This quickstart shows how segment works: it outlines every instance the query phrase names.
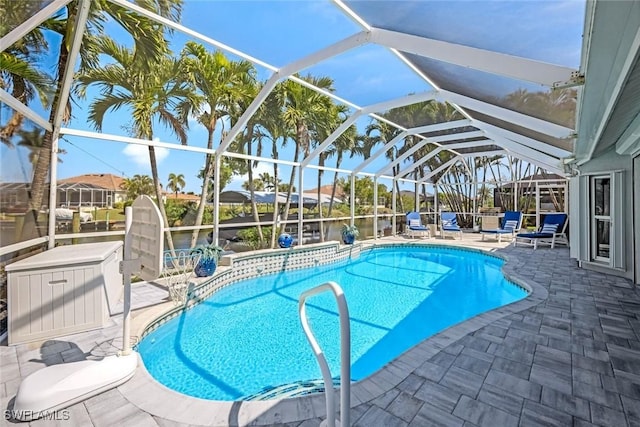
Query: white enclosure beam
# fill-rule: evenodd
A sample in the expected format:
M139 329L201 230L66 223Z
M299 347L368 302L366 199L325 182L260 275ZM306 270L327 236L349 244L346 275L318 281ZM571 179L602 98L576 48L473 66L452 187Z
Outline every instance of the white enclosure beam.
M305 167L331 144L344 132L359 118L363 115L362 111L358 111L352 115L348 118L335 130L317 147L310 153L308 157L304 159L301 163L301 167Z
M452 162L463 159L471 157L490 157L498 155L504 155L508 153L504 150L492 150L494 151L489 151L474 153L468 153L462 154L450 160L433 171L427 174L420 182L424 182L432 176L441 171L445 167L451 165Z
M381 155L385 153L392 146L408 135L411 134L415 134L433 132L454 128L467 126L471 124L471 120L464 120L446 122L418 127L409 129L403 129L402 133L394 138L386 144L383 148L379 150L357 167L354 170L355 174L361 171ZM379 170L374 176L382 176ZM386 122L393 126L399 126L391 122ZM420 137L426 140L427 139L421 136ZM387 170L391 168L386 168Z
M563 158L571 155L571 151L565 150L546 143L508 130L479 120L473 120L473 126L474 126L487 132L487 134L501 136L522 145L550 155L551 156L559 158Z
M445 122L417 127L409 129L412 134L417 134L433 132L444 130L452 129L472 125L472 121L467 119Z
M366 167L378 158L382 154L386 153L386 151L408 135L408 131L403 131L397 135L384 145L381 149L374 153L367 159L358 166L353 169L353 173L356 174L362 171Z
M437 137L425 139L404 153L389 164L384 166L376 172L376 176L379 176L390 169L399 164L428 143L436 144L438 147L436 154L443 150L453 150L457 145L458 148L473 147L478 145L484 141L476 141L463 143L463 147L458 144L451 144L444 146L437 143L454 140L481 137L486 135L480 131L472 131L474 132L458 133L459 134L444 135ZM419 164L425 162L421 160Z
M53 208L57 207L57 185L58 147L60 130L69 99L72 84L73 80L76 61L78 57L88 17L91 4L90 0L79 0L77 10L76 18L74 23L76 30L70 42L69 51L58 95L57 105L52 106L55 108L53 118L51 137L51 145L50 172L49 198L48 205ZM49 215L48 222L48 234L55 237L56 225L56 220L55 215ZM50 239L48 243L48 248L51 249L55 246L55 239Z
M0 102L6 104L13 109L41 127L48 131L52 131L52 126L47 119L45 119L32 110L3 89L0 87Z
M121 142L123 143L166 148L176 150L204 153L211 154L215 154L216 150L211 150L202 147L186 146L176 143L169 143L145 140L137 138L122 136L113 134L101 133L70 128L60 128L60 135L68 135L93 139L104 140L112 142Z
M369 30L371 29L370 25L367 23L341 0L333 0L334 3L340 8L353 20L359 25L363 27L364 29Z
M338 102L360 111L362 107L349 101L334 94L334 93L324 89L317 87L310 83L298 77L294 76L288 76L288 79L308 88L314 91L324 95Z
M551 87L571 81L573 76L577 71L570 68L505 54L432 39L378 28L372 28L372 42L391 48L453 64L466 68L470 68Z
M219 148L218 148L220 152L225 152L231 143L244 128L249 120L272 91L275 87L281 77L279 73L275 71L264 85L258 94L243 113L236 123L235 123L221 142Z
M398 98L369 105L363 107L362 111L366 114L373 112L377 112L386 111L391 109L436 99L437 91L428 91L417 94L411 94Z
M245 126L249 120L275 87L278 81L283 78L289 77L294 81L309 87L313 90L320 92L335 99L339 98L329 92L316 87L301 79L291 76L293 74L317 62L337 55L368 42L368 33L361 33L351 36L323 49L291 63L274 73L263 87L260 92L230 130L221 143L219 149L223 153L231 143ZM359 108L343 99L338 99L342 102L353 107Z
M28 19L16 27L3 37L0 40L0 52L4 51L31 31L71 1L72 0L55 0L40 10ZM3 20L8 18L4 17Z
M573 129L569 128L536 118L488 103L468 97L452 92L442 90L439 94L439 99L452 103L461 105L484 114L498 118L504 121L510 122L519 126L534 130L534 131L558 138L565 138L570 136L574 133Z
M451 166L461 159L461 158L457 156L451 159L440 166L436 169L430 172L423 178L421 182L425 182L433 176L445 169Z
M480 141L476 141L464 142L453 144L443 145L439 146L435 149L426 155L403 170L397 174L404 176L410 171L421 165L430 159L434 157L439 153L446 150L453 150L461 148L471 148L481 146L490 145L494 145L494 142L490 140L482 140ZM454 154L460 155L458 152ZM388 168L385 166L385 170ZM384 170L379 171L383 172Z
M370 39L370 32L360 32L339 41L302 58L292 62L282 67L279 71L282 76L287 76L291 75L318 63L352 49L363 45L369 43Z
M532 160L535 164L544 165L553 169L563 171L563 168L561 160L555 157L551 156L521 145L509 139L496 135L491 135L489 132L488 136L492 138L495 142L495 144L503 148L516 155L524 156Z
M278 68L236 49L175 22L156 14L133 3L128 0L108 0L111 2L119 5L125 8L130 9L143 16L145 16L170 28L174 29L198 40L202 41L215 47L230 53L255 64L263 67L273 72L277 71Z

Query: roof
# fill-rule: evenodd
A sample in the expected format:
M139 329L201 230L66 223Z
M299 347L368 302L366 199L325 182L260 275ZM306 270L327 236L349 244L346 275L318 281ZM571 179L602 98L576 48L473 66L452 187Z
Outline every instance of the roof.
M630 155L640 150L640 74L640 1L596 1L589 2L585 26L588 32L584 42L582 67L586 78L579 107L578 138L574 155L577 162L582 163L613 148L619 154Z
M170 192L165 192L163 196L167 199L171 199L185 201L190 201L199 202L200 200L200 195L182 193L178 193L178 194Z
M317 13L318 25L294 37L309 43L295 52L281 53L288 48L252 50L264 40L259 31L250 32L238 25L245 47L233 46L227 42L241 43L240 38L216 32L216 25L190 29L189 22L177 23L161 17L130 2L116 1L120 5L159 22L181 35L255 64L267 78L267 82L246 110L227 132L216 153L239 157L245 154L231 152L231 144L245 127L253 114L268 97L278 81L286 79L324 94L350 109L345 128L364 116L388 124L402 133L371 153L353 172L383 178L429 182L438 176L437 171L469 158L479 156L509 155L538 166L552 173L564 175L566 159L574 154L581 162L614 146L617 152L631 154L640 147L640 105L636 101L640 92L640 2L592 0L544 2L500 1L379 1L336 0L331 4L356 25L335 30ZM301 72L323 73L344 58L342 69L380 71L381 76L371 88L382 87L397 75L383 75L390 58L405 65L420 83L413 86L410 93L376 101L351 99L349 88L363 83L360 75L340 84L340 89L329 93L299 78ZM430 101L438 101L452 107L455 113L435 121L425 113L418 117L394 117L394 111L403 106L423 106ZM405 136L415 138L417 142L411 152L380 168L372 169L376 159L384 159L387 152L404 143ZM323 141L300 163L302 167L317 166L319 154L332 145L342 132L342 125ZM312 36L312 29L335 34L335 43L319 47ZM269 17L269 26L285 34L288 29L287 22L274 14ZM431 172L422 177L415 170L430 159L439 159ZM130 143L135 139L119 135L100 134L97 138ZM92 132L64 128L64 135L91 137ZM4 37L8 45L20 38L22 30L15 30ZM185 2L185 7L207 9L203 2ZM247 8L246 2L225 2L229 8ZM105 188L119 189L119 185L84 181ZM373 49L386 54L384 61L380 55L368 55Z
M124 178L113 174L103 174L97 173L95 174L87 174L61 179L58 180L58 185L65 184L85 184L92 187L116 191L123 191L122 185L124 181Z
M251 203L251 192L244 190L230 191L221 191L219 201L222 203ZM255 199L257 203L264 203L273 204L277 198L278 203L282 204L286 203L286 193L277 193L262 191L254 191ZM315 192L305 192L303 195L303 201L304 205L309 207L317 205L317 191ZM291 204L296 205L298 204L299 196L298 192L291 195ZM331 199L330 195L321 194L321 200L323 204L329 203ZM334 197L334 203L340 203L343 201Z

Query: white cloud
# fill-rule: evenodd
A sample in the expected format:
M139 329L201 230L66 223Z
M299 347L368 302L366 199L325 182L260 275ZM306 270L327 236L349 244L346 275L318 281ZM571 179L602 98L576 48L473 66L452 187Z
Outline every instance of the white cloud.
M124 148L122 152L126 156L138 166L148 168L150 167L149 158L149 152L146 146L134 144L130 144ZM169 155L169 150L165 148L159 147L155 147L155 152L158 165Z
M268 163L259 162L256 167L252 168L253 174L254 179L259 177L259 175L266 172L273 176L273 165ZM226 189L233 190L238 190L242 188L242 184L248 180L248 174L239 176L235 174Z

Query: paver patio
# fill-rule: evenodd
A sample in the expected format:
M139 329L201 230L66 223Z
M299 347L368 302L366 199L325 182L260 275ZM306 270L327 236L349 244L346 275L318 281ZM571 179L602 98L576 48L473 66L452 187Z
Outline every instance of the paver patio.
M525 300L480 316L449 329L408 351L380 372L353 386L351 423L356 426L526 426L554 425L561 426L640 426L640 291L628 280L578 268L566 248L535 250L492 243L480 244L465 237L464 245L492 247L509 258L504 271L532 285L535 293ZM316 426L325 415L323 395L279 401L218 403L183 397L155 383L142 367L128 383L71 407L67 421L40 420L29 423L35 426L46 425L109 426L261 425ZM11 347L1 346L1 374L0 394L3 409L10 408L21 378L46 365L113 354L121 344L117 338L122 330L117 323L108 328L40 343ZM149 300L162 299L166 293L152 288L138 290Z

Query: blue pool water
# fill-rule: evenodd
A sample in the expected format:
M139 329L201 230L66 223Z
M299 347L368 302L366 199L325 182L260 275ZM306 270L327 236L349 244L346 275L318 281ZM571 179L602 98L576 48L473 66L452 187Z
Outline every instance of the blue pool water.
M320 370L303 333L298 315L298 297L303 291L328 281L336 281L343 289L349 306L352 343L352 380L359 380L373 373L402 353L428 337L452 325L486 311L524 298L527 292L505 280L501 272L502 260L478 253L447 248L393 247L364 251L359 259L303 270L285 272L233 284L222 289L194 308L171 320L145 337L138 347L146 368L154 378L169 388L191 396L217 400L238 400L271 387L322 378ZM307 302L307 314L314 332L327 357L333 375L339 375L339 333L337 307L332 295L328 293L312 297Z

